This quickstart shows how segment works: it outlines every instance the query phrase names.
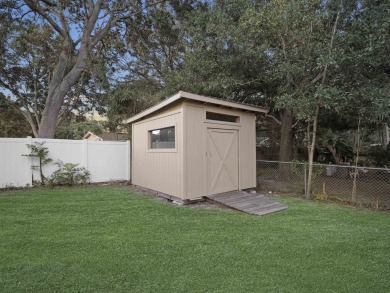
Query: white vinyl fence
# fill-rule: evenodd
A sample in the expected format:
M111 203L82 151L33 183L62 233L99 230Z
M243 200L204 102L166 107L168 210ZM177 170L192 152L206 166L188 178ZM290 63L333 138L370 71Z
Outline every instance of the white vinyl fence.
M54 139L37 139L29 137L25 138L0 138L0 188L11 187L20 187L31 186L34 180L40 180L39 171L31 169L31 165L37 165L37 158L22 156L30 153L30 149L26 145L38 142L46 142L43 146L48 148L48 155L53 161L43 167L43 172L46 177L50 176L58 167L55 163L60 160L64 163L74 163L89 170L90 174L90 182L103 182L121 180L130 180L130 141L123 142L111 141L66 140Z

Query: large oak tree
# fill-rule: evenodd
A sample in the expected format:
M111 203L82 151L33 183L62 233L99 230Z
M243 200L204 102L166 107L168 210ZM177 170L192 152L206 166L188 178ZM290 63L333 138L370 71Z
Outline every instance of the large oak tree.
M35 53L27 60L21 51L19 57L15 59L13 64L10 59L2 67L0 78L2 88L8 90L8 94L13 96L13 101L17 100L29 121L37 137L46 138L53 138L60 113L66 99L73 100L70 96L71 90L81 79L92 59L97 59L97 49L104 49L105 41L107 46L113 46L128 29L127 23L135 21L152 6L159 5L159 1L142 1L120 0L115 1L93 0L72 1L50 0L17 0L7 1L1 8L2 14L11 11L10 30L8 36L12 36L8 48L12 54L15 47L11 44L23 32L22 27L29 25L35 27L34 38L49 46L47 52L43 52L37 60ZM45 68L38 67L39 77L33 77L42 82L35 82L36 86L41 86L40 90L31 91L34 81L27 86L20 88L14 87L16 79L10 79L10 72L26 67L26 62L42 62ZM44 103L35 103L42 106L42 111L36 111L38 117L28 117L29 110L27 105L23 105L26 99L26 95L21 95L20 91L26 91L30 86L27 99L43 99ZM32 41L31 39L25 38L26 42ZM50 34L44 38L43 33ZM52 59L52 62L44 62Z

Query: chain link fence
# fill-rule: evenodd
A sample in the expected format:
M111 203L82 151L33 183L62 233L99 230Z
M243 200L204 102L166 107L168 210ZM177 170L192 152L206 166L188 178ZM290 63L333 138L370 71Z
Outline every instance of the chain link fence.
M326 200L337 200L354 204L383 209L390 209L390 168L379 168L357 167L345 165L336 165L314 164L313 169L312 194L314 198ZM285 162L257 160L257 185L260 190L268 192L283 192L290 193L305 194L307 181L307 172L308 167L307 163L297 162Z

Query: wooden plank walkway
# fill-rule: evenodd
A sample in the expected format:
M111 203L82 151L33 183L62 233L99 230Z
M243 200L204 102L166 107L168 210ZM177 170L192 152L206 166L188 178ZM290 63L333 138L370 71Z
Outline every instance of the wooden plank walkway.
M273 200L261 194L254 194L243 191L236 190L238 191L233 191L211 195L207 197L213 201L237 210L247 213L255 215L264 215L272 213L283 210L287 208L287 206L283 204Z

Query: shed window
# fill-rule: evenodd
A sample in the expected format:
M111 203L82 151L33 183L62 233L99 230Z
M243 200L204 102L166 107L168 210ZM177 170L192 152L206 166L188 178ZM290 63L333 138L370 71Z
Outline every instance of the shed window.
M230 115L213 112L206 112L206 119L211 120L221 121L228 122L239 123L239 116Z
M157 129L149 131L150 143L150 149L174 149L175 147L175 127L173 126L171 127Z

